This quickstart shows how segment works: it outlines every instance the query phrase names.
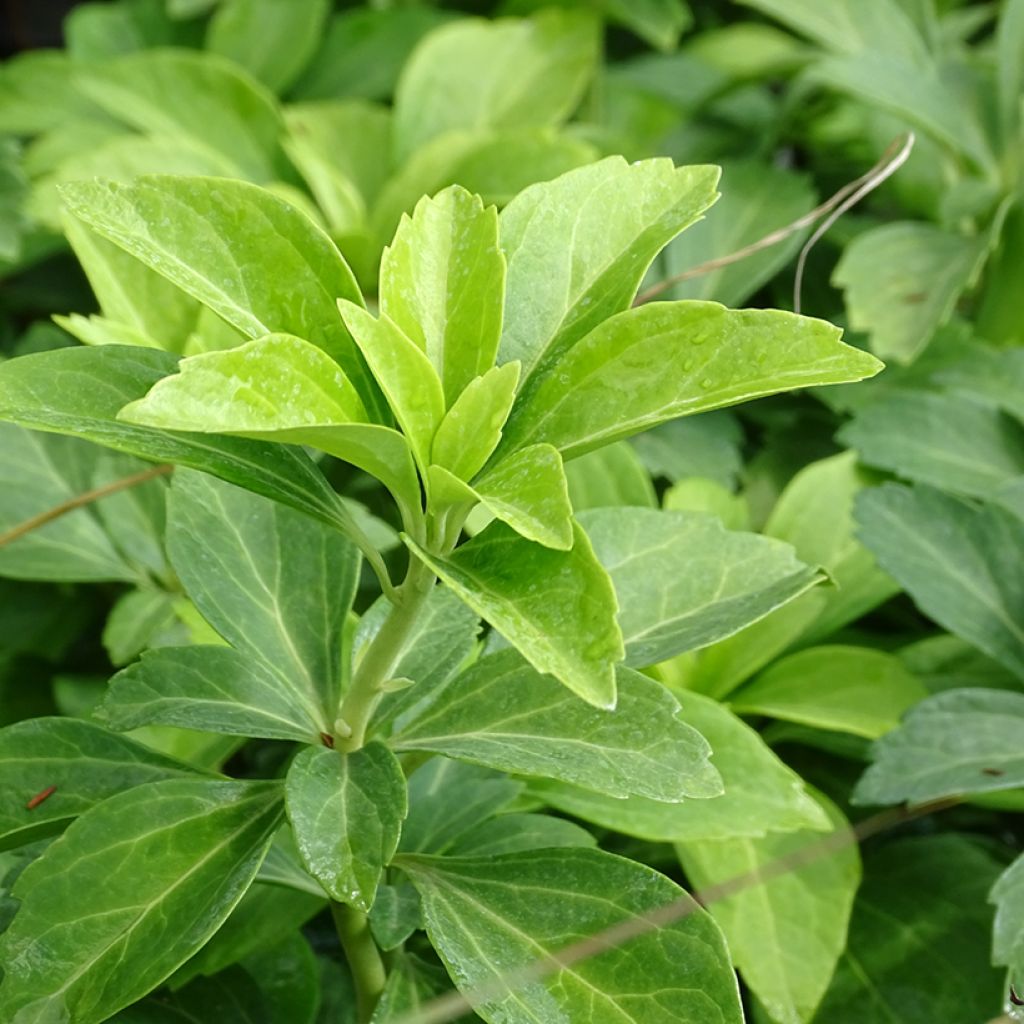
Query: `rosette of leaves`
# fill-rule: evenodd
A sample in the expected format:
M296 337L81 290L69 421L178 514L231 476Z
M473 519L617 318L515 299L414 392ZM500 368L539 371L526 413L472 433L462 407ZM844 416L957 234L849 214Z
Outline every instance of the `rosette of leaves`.
M13 727L5 736L3 832L10 844L68 829L23 871L12 892L21 905L3 939L2 1014L11 1019L98 1022L147 996L155 1012L192 998L206 973L228 986L232 935L246 956L271 882L331 903L351 976L356 1019L388 1021L448 985L421 956L437 957L482 1019L520 1022L588 1015L656 1022L742 1019L730 958L715 921L652 868L597 850L579 826L514 808L526 777L565 793L551 802L621 801L643 812L716 805L739 783L739 801L691 818L708 842L731 835L835 828L834 821L751 731L709 696L680 701L639 669L735 635L822 580L780 540L728 532L712 517L681 511L621 507L574 516L564 463L675 418L785 390L862 379L880 366L826 323L777 311L737 311L696 299L631 306L656 253L714 202L717 169L609 158L524 190L500 213L457 186L420 201L384 254L373 312L329 236L276 194L236 180L166 176L72 184L63 192L70 213L126 259L108 265L155 273L248 339L238 346L181 359L157 348L111 344L13 358L0 368L0 415L22 427L74 435L133 455L178 464L168 503L168 557L190 600L225 643L154 649L116 678L99 714L106 725L44 720ZM157 723L298 743L284 782L224 780L156 756L115 731ZM373 475L392 496L409 563L400 583L305 449L315 449ZM680 916L621 947L536 969L537 960L676 901ZM351 603L361 556L378 576L382 597L351 629ZM484 648L475 640L478 615L492 630ZM741 781L756 776L770 809Z

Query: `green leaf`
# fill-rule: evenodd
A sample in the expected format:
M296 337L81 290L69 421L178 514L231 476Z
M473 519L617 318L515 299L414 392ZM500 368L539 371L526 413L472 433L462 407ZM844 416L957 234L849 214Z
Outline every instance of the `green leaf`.
M905 711L929 692L896 656L863 647L831 645L810 648L777 661L731 698L730 705L739 714L764 715L817 728L844 732L875 739L896 727Z
M575 459L565 468L572 508L579 512L587 509L612 506L631 506L656 508L658 504L654 486L649 474L633 446L627 442L619 442Z
M908 222L887 224L859 235L845 248L832 280L844 289L851 328L870 332L872 350L883 358L890 358L902 363L911 363L953 312L960 297L978 273L992 243L986 237L972 238L950 233L934 225Z
M586 511L580 518L600 561L612 578L619 604L619 622L625 642L627 663L637 667L647 666L708 645L733 634L820 582L819 572L797 560L790 546L763 536L726 531L719 520L708 515L630 508L608 508Z
M680 34L693 24L693 14L685 0L642 0L628 3L623 0L602 0L602 7L610 19L624 25L655 48L670 52L678 43Z
M414 509L419 503L419 487L407 441L391 428L369 423L363 403L340 367L316 346L288 334L271 334L226 351L208 352L181 360L177 373L160 379L145 397L126 406L117 417L122 421L165 430L228 434L318 447L377 476L401 502Z
M498 630L541 672L547 672L596 707L615 707L614 664L623 657L621 633L615 620L616 600L610 579L597 561L585 533L574 524L574 543L571 551L558 551L523 539L506 524L495 523L447 557L431 556L405 537L406 544L473 609Z
M206 49L233 60L276 93L283 93L299 77L318 47L330 8L329 0L290 0L286 4L276 0L229 0L220 6L211 19L206 34Z
M718 796L722 783L708 762L711 751L701 736L677 717L680 705L661 685L625 668L617 673L618 701L615 712L600 711L569 692L554 679L536 672L514 651L503 651L485 658L453 681L424 697L425 706L400 726L390 743L399 751L424 750L459 758L515 774L544 776L572 783L618 798L636 794L663 801Z
M520 366L516 361L492 368L469 382L448 409L435 434L431 451L431 461L465 481L471 480L482 468L501 438L502 430L514 400L519 377Z
M909 711L902 725L877 741L872 752L873 762L859 782L854 794L856 804L924 803L939 798L997 791L1024 786L1024 750L1019 739L1024 720L1024 694L978 688L946 691L923 700Z
M1005 414L959 393L940 393L909 391L897 391L865 408L841 432L840 441L856 449L865 463L895 472L906 479L985 499L1000 485L1024 473L1024 427Z
M187 292L250 339L277 332L290 333L314 343L338 361L372 414L383 412L376 388L335 307L338 298L362 301L354 276L329 237L293 206L271 192L243 182L209 178L150 175L126 185L108 181L72 182L61 190L70 213Z
M430 453L434 435L445 413L445 400L438 374L424 352L385 316L374 318L360 306L340 299L338 305L342 316L379 384L424 473L430 463Z
M138 787L102 802L77 820L47 852L21 875L14 892L22 902L13 924L0 941L6 968L4 983L0 990L0 1010L6 1019L26 1022L64 1019L96 1024L152 990L212 935L250 885L281 815L280 785L276 783L193 780L171 780ZM45 934L45 953L41 954L38 941Z
M341 693L341 632L354 596L360 564L358 551L341 536L274 502L198 473L177 473L169 499L168 549L175 570L200 613L236 650L261 663L288 693L288 704L305 708L305 721L316 721L319 731L331 733ZM280 699L268 707L280 707Z
M262 994L255 978L241 967L233 966L212 977L199 977L174 995L173 1006L183 1015L181 1019L200 1024L229 1020L241 1024L273 1024ZM115 1024L120 1022L115 1017Z
M416 49L404 68L395 92L396 155L402 160L429 141L452 129L505 129L562 124L575 109L594 70L598 53L598 26L596 20L583 11L547 10L530 19L505 19L494 22L464 19L431 32Z
M302 859L309 871L320 881L332 898L366 912L372 907L382 873L397 849L402 822L407 812L406 782L398 761L386 747L374 741L359 750L348 754L321 747L306 748L295 759L288 770L286 793L288 813Z
M185 765L91 723L70 718L39 717L19 722L0 731L0 850L20 845L61 830L70 820L110 797L138 785L169 778L192 778L196 773ZM53 785L53 793L29 810L26 804Z
M176 620L173 597L165 591L148 588L137 588L126 593L118 599L108 617L102 633L102 642L112 664L117 667L122 667L139 656L147 647L154 646L162 634L174 626Z
M397 885L382 884L378 887L375 900L369 914L369 924L376 943L384 951L396 950L416 931L423 928L421 902L418 893L411 884L403 882Z
M408 783L409 813L402 830L400 849L405 852L443 854L463 836L508 806L522 792L523 784L493 771L442 757L435 757L414 771Z
M825 835L804 831L756 839L744 838L681 844L676 847L685 872L698 891L712 890L738 877L753 876L758 879L752 886L709 902L708 909L725 934L736 967L773 1020L781 1024L802 1024L811 1020L846 945L848 923L861 874L858 848L844 816L828 799L818 796L830 817L832 830ZM819 843L845 839L845 844L778 876L765 879L758 877L775 862L799 856Z
M853 381L873 376L882 366L873 356L839 342L839 330L826 322L775 310L729 310L715 303L684 301L669 303L653 303L619 313L599 325L562 356L533 375L512 411L499 452L539 442L551 443L569 458L675 418L797 388Z
M853 910L848 946L815 1019L830 1024L929 1024L933 1021L987 1021L1000 1014L1004 991L1003 974L989 965L989 946L992 915L984 900L1001 866L982 846L965 836L947 834L902 839L890 842L865 859L863 883Z
M343 504L312 461L297 449L231 438L155 430L120 422L116 415L127 403L140 398L160 379L173 372L178 362L170 353L112 346L104 349L71 348L20 357L0 364L0 417L34 429L78 436L149 460L173 462L209 473L279 501L337 529L345 530L351 522Z
M523 190L501 213L500 243L508 261L506 301L499 361L521 360L524 379L563 353L609 316L628 308L650 263L667 242L696 220L716 200L717 167L675 167L664 158L629 164L621 157L610 157Z
M451 851L454 857L493 857L507 854L564 847L593 847L597 844L593 836L583 828L565 819L537 813L504 813L485 822L462 836Z
M861 494L855 510L861 528L860 537L887 571L904 587L922 611L951 632L966 639L1024 679L1024 582L1019 575L1005 570L1007 553L1021 550L1024 543L1024 521L992 504L979 506L920 485L913 488L888 484Z
M1000 349L975 348L971 353L969 361L958 362L937 372L934 377L942 383L958 390L966 391L983 402L1004 409L1018 420L1024 420L1024 351L1018 348Z
M827 816L805 790L802 780L776 757L760 736L720 703L694 693L682 692L676 694L682 707L682 720L700 732L712 747L712 765L720 772L725 794L711 799L688 800L674 805L637 796L619 800L559 782L532 782L531 791L558 809L605 827L653 841L688 841L762 836L770 832L788 832L804 829L822 830L828 827Z
M249 976L255 980L262 998L263 1005L271 1022L288 1022L292 1024L315 1024L321 1001L321 988L319 964L310 944L298 930L273 947L258 951L244 959L241 965ZM223 1021L225 1017L219 1016L215 1021Z
M469 383L493 368L501 332L506 262L498 244L498 218L494 207L484 208L481 198L453 185L437 195L421 199L410 218L404 217L382 261L380 276L380 311L427 355L443 385L445 404L450 408Z
M277 141L284 125L272 96L232 62L210 53L170 48L139 51L111 61L92 63L76 72L75 81L81 92L113 117L141 131L179 138L228 158L237 169L238 176L261 182L277 177Z
M401 952L395 958L394 965L389 972L386 984L369 1024L397 1024L411 1015L414 1021L418 1012L425 1009L437 997L452 990L445 970L434 963L429 963L409 953ZM459 1016L454 1024L468 1024L477 1017Z
M402 857L402 864L423 896L428 933L456 983L486 1022L516 1024L551 1019L587 1019L656 1024L707 1021L709 1013L724 1024L739 1024L743 1019L736 983L723 937L710 917L677 886L648 867L596 850L572 848L512 854L497 858L448 858ZM527 983L517 979L519 971L554 953L676 902L685 916L586 958L551 970Z
M1014 976L1019 978L1024 972L1024 855L1017 858L1002 874L990 892L989 901L996 906L993 941L993 962L1010 967Z
M163 647L144 652L141 660L113 677L108 694L96 714L108 727L126 731L148 723L253 737L318 742L325 720L318 720L296 689L263 661L228 647L200 645L189 647Z

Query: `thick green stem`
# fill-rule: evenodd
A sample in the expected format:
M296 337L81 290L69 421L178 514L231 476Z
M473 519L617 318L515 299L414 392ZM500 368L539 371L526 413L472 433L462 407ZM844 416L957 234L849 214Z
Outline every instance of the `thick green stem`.
M356 990L357 1016L360 1024L368 1024L372 1016L386 981L387 973L378 948L372 936L366 914L350 906L332 901L331 910L338 936L347 959Z

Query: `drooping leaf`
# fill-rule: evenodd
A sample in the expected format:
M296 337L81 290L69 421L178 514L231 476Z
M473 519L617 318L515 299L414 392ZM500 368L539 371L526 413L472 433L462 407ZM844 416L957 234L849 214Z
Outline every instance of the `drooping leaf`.
M518 774L544 776L569 782L618 798L636 794L663 801L716 796L722 791L719 778L708 762L710 751L702 737L678 717L679 705L662 686L624 668L617 671L618 703L614 712L599 710L569 692L554 679L534 671L514 650L493 654L426 698L426 706L402 725L390 742L398 751L425 750Z
M766 715L823 729L847 732L872 739L878 738L897 726L903 713L929 692L897 657L865 647L828 645L809 648L777 661L730 699L731 708L741 714Z
M321 747L308 747L297 756L289 768L286 785L287 810L304 864L334 899L349 904L365 912L372 906L383 870L395 852L407 806L406 783L399 763L387 748L375 741L350 754Z
M0 731L0 850L19 845L58 831L72 819L106 799L135 786L164 779L195 777L194 770L138 743L85 721L64 717L38 717L16 723ZM53 786L53 792L29 809L26 805Z
M925 614L1024 677L1024 581L1019 574L1006 571L1007 552L1019 551L1024 543L1024 521L992 504L979 506L921 485L910 488L891 483L864 493L857 500L856 512L862 540L883 567L902 585Z
M14 922L0 941L6 970L0 993L0 1009L8 1020L67 1019L96 1024L151 991L210 937L249 887L281 816L281 791L278 783L195 780L169 780L138 787L108 799L87 812L20 877L14 893L22 902Z
M431 556L406 538L407 545L475 611L494 626L541 672L548 672L580 696L597 707L615 707L614 664L623 657L622 639L615 617L617 606L611 582L598 562L585 534L575 525L573 548L562 552L523 539L504 523L495 523L447 557Z
M829 814L833 831L824 834L802 831L756 839L744 838L678 844L677 850L688 878L699 892L744 876L756 876L781 858L798 857L817 843L841 841L844 833L850 840L783 874L754 882L751 886L710 902L707 908L724 932L735 964L773 1021L783 1024L804 1024L812 1019L846 944L849 919L861 874L859 851L841 811L819 794L818 798Z
M501 333L506 262L498 244L498 218L494 207L484 208L480 198L455 185L419 202L411 217L402 220L391 244L384 252L380 276L380 306L382 312L425 352L442 382L445 402L449 409L470 382L492 369Z
M682 709L682 720L700 732L712 747L712 765L719 771L724 787L723 795L671 804L635 796L618 800L578 787L548 781L531 782L531 791L556 808L608 828L654 841L724 840L733 837L759 837L771 832L789 832L804 829L825 830L829 821L819 805L808 794L801 779L777 758L756 732L717 702L693 693L677 693Z
M490 1023L522 1024L547 1018L629 1020L639 1024L671 1024L707 1022L709 1013L725 1024L739 1024L743 1017L725 943L714 921L676 885L645 866L596 850L572 848L481 858L402 857L402 864L422 894L428 933L459 988L468 996L476 1012ZM683 917L586 958L553 969L540 978L516 983L517 970L614 926L677 902Z
M607 508L583 512L579 519L590 537L599 560L611 576L620 606L619 619L625 642L627 664L639 667L655 664L683 652L704 647L735 633L808 589L821 579L816 569L798 562L791 547L769 538L726 531L717 519L705 515L630 508Z
M540 442L551 443L568 458L676 418L796 388L847 382L873 376L882 366L873 356L839 342L839 330L828 323L780 311L730 310L717 304L686 300L672 303L652 303L617 314L596 327L558 359L551 360L531 378L512 411L498 452Z
M1024 694L979 688L947 691L929 697L911 709L902 725L875 742L872 764L863 775L854 793L855 802L864 804L922 803L945 797L998 791L1024 786L1024 746L1019 742L1024 715Z

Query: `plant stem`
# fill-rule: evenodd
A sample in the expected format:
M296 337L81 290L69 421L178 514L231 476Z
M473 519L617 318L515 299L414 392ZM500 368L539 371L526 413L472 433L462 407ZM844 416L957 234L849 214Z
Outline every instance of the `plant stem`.
M390 677L434 583L434 576L427 566L413 556L406 578L394 594L391 610L376 635L366 648L340 709L339 716L352 731L349 735L337 737L337 749L351 753L363 746L371 717L382 696L382 686Z
M332 917L352 975L356 991L357 1017L360 1024L368 1024L385 985L387 973L378 948L372 936L366 914L350 906L332 900L331 907Z

